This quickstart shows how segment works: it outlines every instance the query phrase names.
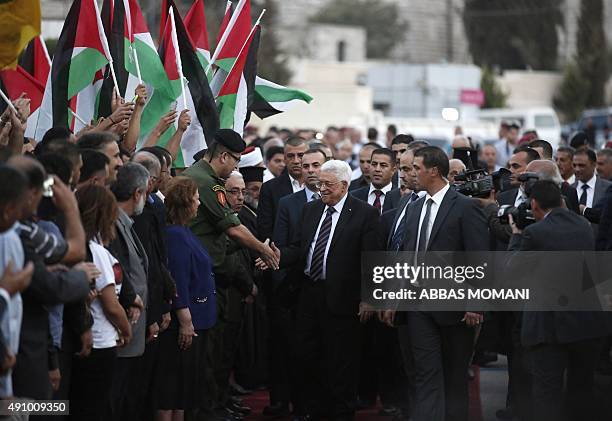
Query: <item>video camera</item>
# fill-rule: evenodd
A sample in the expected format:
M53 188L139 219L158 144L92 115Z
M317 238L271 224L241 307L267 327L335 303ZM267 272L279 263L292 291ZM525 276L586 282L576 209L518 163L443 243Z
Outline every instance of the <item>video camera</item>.
M509 220L508 215L512 215L514 221L519 229L523 229L536 221L532 213L530 200L527 200L516 207L512 205L504 205L499 208L498 213L498 217L501 224L509 224ZM530 196L533 185L540 179L537 173L526 172L518 176L517 180L523 184L523 190L528 199Z
M455 176L455 182L453 186L457 192L470 197L488 197L492 189L498 192L504 191L508 189L510 185L510 177L511 173L508 169L503 168L489 175L486 170L482 169L470 170L465 171Z

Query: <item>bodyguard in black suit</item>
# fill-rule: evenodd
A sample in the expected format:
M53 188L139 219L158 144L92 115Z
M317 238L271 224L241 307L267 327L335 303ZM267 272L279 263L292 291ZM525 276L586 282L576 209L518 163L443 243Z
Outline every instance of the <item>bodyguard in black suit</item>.
M272 238L274 223L278 209L278 204L281 198L288 195L301 190L303 182L301 162L304 154L308 149L306 142L300 138L295 137L289 139L286 144L284 151L286 168L280 176L270 180L263 184L260 193L257 221L259 237L262 241Z
M351 171L349 165L336 159L323 164L320 175L320 188L322 199L308 203L304 207L299 240L281 251L281 262L283 266L294 264L303 269L304 279L298 303L296 336L299 344L298 357L302 369L304 414L328 417L332 420L353 420L359 362L360 324L370 318L372 314L360 302L361 267L359 263L362 251L380 250L379 228L379 214L374 208L348 195Z
M356 179L352 180L349 186L349 192L364 187L369 186L371 181L370 174L370 164L372 151L381 147L377 142L369 142L362 146L359 152L359 165L361 172L361 176Z
M521 342L527 349L527 355L531 364L533 383L532 390L534 413L533 420L566 420L563 395L564 374L567 369L567 377L569 420L592 419L593 372L598 361L602 337L609 333L605 313L585 311L581 312L524 312L522 317ZM520 231L511 221L513 232L509 250L524 251L591 251L595 248L592 229L586 220L561 207L561 193L557 184L549 181L539 181L534 186L530 196L532 211L537 222ZM569 271L577 262L569 261L559 261L558 265L569 265ZM577 286L582 290L582 279L576 279Z
M410 340L416 368L416 398L412 420L419 421L468 420L468 384L467 371L472 352L476 327L482 320L482 314L467 312L414 312L407 313ZM451 189L446 179L449 169L448 157L440 148L428 146L416 151L413 166L420 187L428 194L408 207L407 211L403 250L420 253L427 251L467 251L488 250L488 232L485 218L476 201L460 194ZM387 312L384 319L388 322L393 312Z
M397 168L395 154L390 149L380 148L373 151L371 156L370 169L371 185L352 191L352 195L360 200L364 201L376 208L381 214L397 207L400 199L400 193L399 189L393 189L392 180Z
M268 300L267 305L270 322L270 390L270 405L264 409L264 415L289 415L289 401L293 403L294 408L299 408L297 392L298 382L296 381L294 356L295 330L295 315L297 296L301 282L303 269L294 267L274 272L269 280L272 284L268 286ZM304 189L280 199L272 238L277 247L284 248L299 240L300 226L302 219L302 211L305 204L314 200L321 199L317 187L320 169L326 160L324 152L318 148L306 152L302 158L302 166L305 184Z

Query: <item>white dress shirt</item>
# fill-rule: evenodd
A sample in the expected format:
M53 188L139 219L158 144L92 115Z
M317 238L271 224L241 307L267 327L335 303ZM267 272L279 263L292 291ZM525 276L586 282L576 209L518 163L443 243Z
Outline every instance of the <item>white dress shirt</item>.
M374 192L375 190L379 190L383 193L380 197L381 210L384 205L385 198L387 193L392 190L392 183L388 184L382 188L378 189L371 184L370 185L368 196L368 204L373 205L376 198L376 194Z
M322 278L326 280L326 266L329 249L334 233L337 224L345 202L348 195L348 192L337 204L333 206L335 210L331 217L332 219L332 223L328 241L325 249L323 261L323 269ZM327 214L327 210L330 206L326 206L320 220L316 231L310 246L307 257L306 266L304 273L308 276L310 276L310 269L312 257L318 236L321 226Z
M306 186L305 185L304 189L306 196L307 202L311 202L313 199L313 195L315 194L319 195L319 199L320 197L320 193L311 190Z
M579 200L582 195L583 191L582 186L586 184L589 188L586 190L587 194L587 198L586 207L592 208L593 204L594 196L596 181L596 175L594 174L591 179L584 183L582 181L578 181L576 188Z
M434 200L431 206L429 219L428 224L426 230L427 235L427 239L430 239L431 231L433 226L439 209L444 197L450 188L450 185L447 183L444 187L432 196L427 193L425 201L422 208L419 220L419 224L417 232L417 241L415 247L419 246L421 227L423 223L426 211L427 205L427 201L430 199Z
M576 179L575 174L573 174L567 179L563 181L565 181L569 184L571 185L575 183Z
M405 215L407 208L414 201L409 201L404 207L394 227L393 232L394 233L396 232L398 227ZM424 191L421 191L417 192L418 198L415 200L417 200L426 195L427 193ZM412 191L411 193L407 193L407 194L412 195Z
M302 190L304 187L304 185L299 183L299 181L295 179L290 175L289 176L290 180L293 191L293 193L295 193Z
M272 173L267 167L264 171L263 176L263 181L264 183L276 177L272 174Z
M521 203L525 202L528 199L523 190L522 186L520 187L519 187L516 198L515 197L514 207L518 207Z

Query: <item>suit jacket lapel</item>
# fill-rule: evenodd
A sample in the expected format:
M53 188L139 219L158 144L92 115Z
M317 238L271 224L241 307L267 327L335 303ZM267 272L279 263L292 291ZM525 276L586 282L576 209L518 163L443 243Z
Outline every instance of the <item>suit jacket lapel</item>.
M407 205L408 200L410 199L410 195L405 195L400 198L398 206L397 206L390 232L387 241L387 246L390 246L391 242L392 239L395 232L395 228L397 225L400 216L402 212Z
M331 251L345 226L346 226L352 215L352 204L353 200L357 200L348 195L343 207L343 208L333 234L329 250Z
M417 238L419 221L421 212L424 202L425 198L420 198L412 205L405 211L407 212L406 219L405 232L404 239L403 250L408 251L414 251L416 247L416 242Z
M312 213L314 217L308 218L302 218L305 225L303 228L303 233L305 241L306 251L308 253L308 248L311 244L314 239L315 234L323 212L326 206L321 202L314 204L314 209Z
M439 208L432 229L428 242L428 248L433 242L440 229L442 224L446 217L446 216L454 204L457 196L457 193L453 190L449 189L445 195Z

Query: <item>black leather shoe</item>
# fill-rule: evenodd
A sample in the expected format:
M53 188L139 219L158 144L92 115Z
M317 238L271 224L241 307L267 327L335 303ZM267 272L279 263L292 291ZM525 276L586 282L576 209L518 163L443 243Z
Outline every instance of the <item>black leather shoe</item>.
M399 414L400 412L398 408L388 405L390 406L385 406L378 411L378 415L380 416L384 416L391 417Z
M262 412L264 416L275 417L286 417L291 414L289 409L288 404L277 403L264 407Z
M230 411L233 411L238 413L242 415L242 416L246 416L250 414L252 412L251 408L246 406L234 403L230 403L227 407Z
M512 408L505 408L496 411L496 417L499 419L509 421L514 419L514 412Z
M236 383L232 383L231 385L230 383L230 389L232 394L238 396L242 396L249 395L253 393L253 391L244 388L240 385Z

